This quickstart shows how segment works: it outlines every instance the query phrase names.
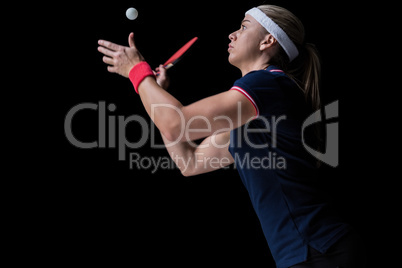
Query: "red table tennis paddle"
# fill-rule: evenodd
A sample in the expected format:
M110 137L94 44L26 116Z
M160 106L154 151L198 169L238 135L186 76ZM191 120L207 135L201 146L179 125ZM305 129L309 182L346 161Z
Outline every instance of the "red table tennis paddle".
M168 69L172 67L181 59L184 54L198 39L198 37L194 37L189 41L175 53L162 65L167 69ZM159 73L158 71L157 76Z

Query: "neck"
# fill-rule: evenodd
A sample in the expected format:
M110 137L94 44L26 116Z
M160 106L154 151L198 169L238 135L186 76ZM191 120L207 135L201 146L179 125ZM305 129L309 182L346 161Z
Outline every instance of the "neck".
M262 70L267 68L270 64L268 63L269 61L270 60L263 57L258 58L258 59L251 62L246 63L239 67L242 73L242 76L244 76L248 73L252 71Z
M257 64L249 66L242 68L240 68L242 75L243 76L244 76L250 72L259 70L263 70L267 68L270 64L266 63L264 64L258 64L257 66Z

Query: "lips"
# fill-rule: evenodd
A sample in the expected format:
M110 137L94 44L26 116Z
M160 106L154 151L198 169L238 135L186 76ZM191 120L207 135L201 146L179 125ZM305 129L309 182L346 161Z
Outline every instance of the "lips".
M233 47L230 43L228 46L228 50L232 49Z

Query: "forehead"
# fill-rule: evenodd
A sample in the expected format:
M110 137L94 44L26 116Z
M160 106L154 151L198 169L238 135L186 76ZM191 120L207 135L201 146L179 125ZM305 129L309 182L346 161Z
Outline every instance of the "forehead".
M243 20L243 21L250 22L252 24L259 24L251 15L247 14L246 14Z
M258 30L262 33L266 33L266 31L264 27L262 27L260 23L252 16L248 14L246 14L242 22L242 23L246 23L248 27L254 29Z

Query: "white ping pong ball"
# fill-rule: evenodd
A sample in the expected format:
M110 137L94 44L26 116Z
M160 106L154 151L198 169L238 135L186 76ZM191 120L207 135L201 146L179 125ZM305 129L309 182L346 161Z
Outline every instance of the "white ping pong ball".
M126 17L131 20L135 20L138 16L138 11L134 8L130 7L132 8L128 8L126 12Z

